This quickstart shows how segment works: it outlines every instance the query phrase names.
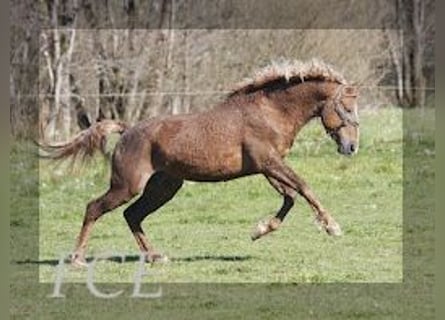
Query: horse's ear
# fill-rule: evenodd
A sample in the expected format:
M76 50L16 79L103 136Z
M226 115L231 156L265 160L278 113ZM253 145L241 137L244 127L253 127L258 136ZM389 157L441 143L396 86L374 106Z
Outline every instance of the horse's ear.
M356 97L360 94L359 93L358 86L353 85L349 85L344 88L343 93L345 96Z

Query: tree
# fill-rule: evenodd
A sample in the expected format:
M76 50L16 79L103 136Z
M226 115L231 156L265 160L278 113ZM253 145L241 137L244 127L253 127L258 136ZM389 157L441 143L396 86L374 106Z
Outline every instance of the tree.
M432 51L435 28L434 19L434 1L430 0L395 0L397 20L396 20L398 31L396 32L387 29L386 35L392 58L394 72L396 76L397 86L396 96L399 104L403 107L424 107L426 102L426 91L427 81L431 82L432 75L434 68L431 69L428 62L432 60Z

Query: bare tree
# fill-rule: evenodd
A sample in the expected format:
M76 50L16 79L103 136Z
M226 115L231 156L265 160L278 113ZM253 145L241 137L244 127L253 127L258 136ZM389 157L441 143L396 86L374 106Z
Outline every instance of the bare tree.
M425 91L421 89L434 80L433 44L434 20L431 15L433 0L392 0L397 6L397 15L385 13L383 1L368 9L368 13L377 19L397 19L398 29L392 23L391 30L321 30L314 27L325 22L316 14L321 2L306 2L298 8L308 13L301 30L282 29L256 30L205 29L199 30L174 29L191 13L187 0L164 0L142 1L42 0L34 3L36 13L50 28L42 29L38 38L31 35L32 25L13 25L10 83L11 99L11 121L14 135L26 128L30 121L27 116L38 111L36 106L40 105L40 121L42 132L52 139L60 139L105 118L118 118L132 123L145 118L165 113L180 113L204 110L222 98L237 81L249 76L258 68L280 58L305 60L319 58L334 65L348 80L365 84L362 101L369 105L379 105L380 99L396 99L401 106L425 105ZM211 21L216 27L233 16L238 17L253 9L251 5L235 2L228 8L223 0L202 14L216 17ZM334 21L353 17L356 6L365 6L358 2L346 2L342 6L328 5ZM24 94L31 83L40 84L40 104L24 101ZM29 17L29 1L17 0L12 13ZM26 72L29 68L24 62L37 61L39 81L31 81ZM397 85L398 90L384 94L378 87L382 85ZM33 53L30 43L35 38L39 43L37 53ZM142 20L147 30L136 29Z
M397 23L398 31L386 30L386 37L389 49L391 53L392 61L397 83L397 88L396 95L399 104L404 107L424 107L426 100L426 89L427 79L431 71L427 68L428 60L431 60L431 52L427 51L433 46L433 37L435 25L434 20L434 1L430 0L395 0L397 14Z
M59 139L68 135L71 133L72 116L73 110L71 103L79 97L73 97L71 91L73 80L69 69L73 53L76 36L76 24L78 7L77 0L72 2L72 8L67 7L67 2L59 2L59 0L46 0L48 18L51 21L52 29L43 31L41 36L43 44L42 51L45 58L48 77L50 80L47 88L48 106L47 118L42 120L47 123L44 125L43 132L51 139ZM61 27L70 27L70 29L58 29Z

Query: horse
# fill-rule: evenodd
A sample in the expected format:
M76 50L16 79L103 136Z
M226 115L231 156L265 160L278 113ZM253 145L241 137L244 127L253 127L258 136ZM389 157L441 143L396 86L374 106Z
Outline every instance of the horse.
M173 198L185 181L210 182L224 181L261 173L282 198L282 205L273 217L264 222L259 222L251 235L252 240L256 240L273 231L277 230L294 204L297 195L301 195L315 212L315 221L330 235L336 236L341 235L341 228L331 215L322 205L306 182L284 160L301 128L314 118L321 118L321 122L328 135L336 142L338 153L349 156L357 153L359 144L359 123L357 109L358 87L347 83L343 75L322 60L312 60L305 62L294 60L273 63L256 72L253 77L240 82L215 107L196 113L173 115L164 115L146 119L132 126L121 121L105 120L96 123L65 143L43 146L50 159L62 159L80 156L89 158L98 150L104 150L107 135L116 132L121 135L111 156L111 175L109 188L104 194L88 203L81 228L71 260L72 264L82 266L86 265L85 254L88 240L95 222L106 213L128 202L138 195L138 199L124 210L124 218L147 262L162 261L168 258L156 250L147 238L141 226L142 221Z

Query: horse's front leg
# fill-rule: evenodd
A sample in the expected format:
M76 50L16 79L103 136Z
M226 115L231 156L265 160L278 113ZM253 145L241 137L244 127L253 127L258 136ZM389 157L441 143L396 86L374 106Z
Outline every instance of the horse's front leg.
M279 158L269 160L267 167L264 168L264 174L275 179L284 186L292 189L305 198L314 211L316 216L316 221L328 234L337 236L341 235L341 229L334 219L321 204L306 182L300 177Z

